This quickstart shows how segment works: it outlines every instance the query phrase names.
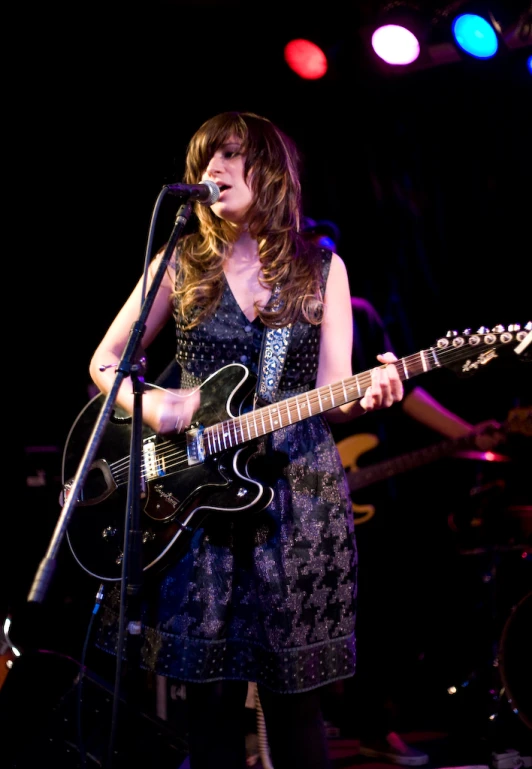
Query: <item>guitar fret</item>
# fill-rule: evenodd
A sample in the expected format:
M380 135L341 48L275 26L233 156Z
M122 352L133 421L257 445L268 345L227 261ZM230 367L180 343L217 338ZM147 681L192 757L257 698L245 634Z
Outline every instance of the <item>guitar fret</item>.
M428 371L428 367L426 359L423 351L422 350L420 354L422 366L424 372Z
M248 433L248 439L250 439L253 437L251 431L249 423L249 415L247 412L245 415L246 425L246 426Z
M221 429L221 440L223 444L224 448L227 448L227 439L228 435L226 431L225 432L223 422L220 427Z
M255 418L251 411L247 416L247 422L251 437L257 437L258 435L258 431L257 433Z
M363 395L363 394L361 389L359 380L358 375L354 377L357 387L358 394L362 399ZM348 397L345 391L345 386L343 381L342 383L344 386L344 391L346 402L348 399Z
M406 361L405 358L402 358L401 360L403 368L404 374L405 379L409 380L409 373L406 365Z
M258 411L260 411L262 425L263 433L261 434L265 435L267 432L264 419L264 408L262 408Z
M270 422L270 429L273 430L274 430L274 425L272 417L272 408L270 405L267 409Z
M288 419L289 424L292 424L292 418L290 405L289 401L286 401L286 411Z

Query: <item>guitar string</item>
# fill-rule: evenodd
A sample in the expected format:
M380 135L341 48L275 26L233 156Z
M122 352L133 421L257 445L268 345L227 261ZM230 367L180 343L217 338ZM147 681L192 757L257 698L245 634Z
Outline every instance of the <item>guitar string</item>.
M358 394L357 400L371 383L371 370L357 374L335 383L318 388L312 393L301 394L205 428L203 432L206 439L206 454L213 453L254 439L293 422L292 415L296 416L296 422L328 409L322 406L329 396L334 404L340 398L344 403L346 389L351 389L355 383ZM397 360L398 368L403 370L403 380L465 358L468 352L477 353L483 349L479 346L470 344L443 348L430 348ZM155 480L179 469L188 467L187 447L181 448L175 444L176 440L184 444L186 438L172 439L167 439L155 446L155 467L161 471L154 475L147 471L148 461L142 461L142 478L149 480ZM108 465L117 484L126 482L129 471L129 456ZM509 334L507 339L484 345L488 351L514 340ZM190 393L184 395L167 390L177 398L186 398ZM157 439L155 435L145 439L145 445ZM487 361L472 363L471 368L484 365ZM269 429L265 423L264 414L268 415ZM157 389L166 390L158 385L151 385ZM278 426L274 415L278 415L279 422Z

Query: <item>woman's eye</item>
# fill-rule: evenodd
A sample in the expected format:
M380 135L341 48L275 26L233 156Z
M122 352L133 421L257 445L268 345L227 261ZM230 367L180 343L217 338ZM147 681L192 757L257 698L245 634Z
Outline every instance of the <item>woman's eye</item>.
M237 147L233 147L231 148L227 148L223 150L223 157L227 159L232 159L242 155L242 153L241 148Z

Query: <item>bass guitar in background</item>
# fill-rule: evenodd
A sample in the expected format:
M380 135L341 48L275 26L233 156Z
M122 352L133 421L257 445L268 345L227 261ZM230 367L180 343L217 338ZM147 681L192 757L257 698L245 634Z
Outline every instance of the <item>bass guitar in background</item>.
M429 464L443 458L454 456L459 456L461 452L475 452L479 435L489 435L493 438L498 438L496 445L504 442L508 434L517 433L532 437L532 407L517 407L510 411L506 420L499 426L482 426L464 436L445 440L368 466L358 467L358 460L379 445L379 440L374 434L366 433L356 434L339 441L337 445L348 480L349 488L352 495L364 488L376 483ZM359 525L370 520L376 513L375 506L370 504L357 504L353 499L352 506L355 524ZM508 457L490 452L476 452L479 458L494 461L506 461Z

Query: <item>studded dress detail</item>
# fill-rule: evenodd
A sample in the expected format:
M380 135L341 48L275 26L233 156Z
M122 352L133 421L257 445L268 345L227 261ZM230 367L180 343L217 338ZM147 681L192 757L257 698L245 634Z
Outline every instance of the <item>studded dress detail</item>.
M274 491L272 501L262 512L223 511L209 514L195 533L186 552L154 582L147 580L143 587L141 664L144 669L181 681L207 682L223 679L255 681L278 693L302 692L353 675L355 666L355 620L357 555L349 492L342 463L325 416L317 415L275 430L256 442L256 453L248 465L249 474ZM227 282L216 313L189 332L177 323L177 358L181 371L181 387L195 387L228 363L242 363L257 378L264 327L259 319L251 322L244 316ZM294 326L275 400L279 401L315 388L319 355L320 326L298 321ZM116 654L119 585L114 585L101 607L95 642L104 651ZM321 249L323 283L326 284L331 261L331 252Z

